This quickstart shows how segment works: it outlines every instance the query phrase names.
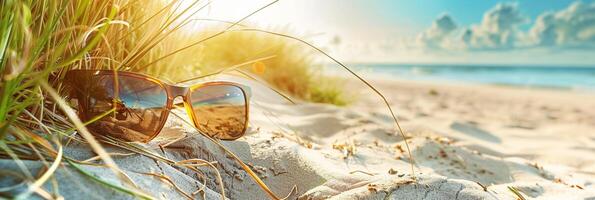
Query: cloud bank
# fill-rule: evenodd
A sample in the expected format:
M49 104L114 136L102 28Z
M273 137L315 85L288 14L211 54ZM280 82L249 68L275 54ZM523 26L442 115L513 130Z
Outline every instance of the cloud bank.
M530 31L530 36L534 45L543 46L557 46L568 47L591 48L595 48L595 3L587 4L580 2L575 2L565 9L557 12L547 12L539 16Z
M522 16L518 8L517 4L498 4L498 5L485 13L481 24L472 26L471 28L467 28L460 37L460 40L464 43L466 47L473 49L509 49L514 47L518 37L518 26L528 21L527 17Z
M453 19L447 14L443 14L437 19L433 23L431 27L427 30L421 33L417 37L417 43L422 46L427 47L436 48L440 48L446 45L444 43L447 38L451 33L457 29L457 26Z
M416 39L416 46L437 50L443 49L450 50L458 49L474 51L483 51L506 50L520 48L536 48L540 47L557 48L574 48L595 49L595 2L588 4L580 2L574 2L566 8L558 11L551 11L540 14L526 32L519 29L520 25L530 24L530 19L523 15L516 3L501 3L484 13L481 23L465 27L458 27L453 17L447 14L442 14L433 22L431 27L419 34Z

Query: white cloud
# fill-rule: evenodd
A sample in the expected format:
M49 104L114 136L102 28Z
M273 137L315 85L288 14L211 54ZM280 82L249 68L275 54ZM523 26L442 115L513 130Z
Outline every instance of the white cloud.
M417 42L419 45L424 47L439 48L446 46L446 42L445 41L452 32L457 29L457 26L453 19L447 14L443 14L434 21L431 27L417 36Z
M518 27L520 25L527 22L527 18L522 15L518 8L517 4L513 4L501 3L485 13L481 24L472 26L472 27L465 30L460 37L460 40L464 43L467 48L472 49L488 50L493 49L509 49L514 47L519 34Z
M539 46L550 46L580 48L595 48L595 2L590 4L585 4L581 2L575 2L565 9L555 12L547 12L540 15L537 19L534 25L529 32L529 38L534 45Z

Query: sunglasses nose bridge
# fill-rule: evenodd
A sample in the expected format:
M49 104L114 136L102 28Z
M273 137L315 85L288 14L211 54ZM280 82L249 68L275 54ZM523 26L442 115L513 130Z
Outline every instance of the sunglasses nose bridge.
M189 89L188 87L176 86L169 86L170 93L169 97L173 99L179 96L181 96L185 98L185 95L188 93Z

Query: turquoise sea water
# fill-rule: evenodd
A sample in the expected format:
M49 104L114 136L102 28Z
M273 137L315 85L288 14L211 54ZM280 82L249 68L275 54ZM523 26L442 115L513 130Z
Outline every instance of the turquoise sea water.
M354 64L355 68L361 70L371 71L380 75L404 79L431 81L452 81L466 83L475 83L505 85L525 87L534 87L564 89L575 90L583 90L595 92L595 67L571 67L561 66L557 67L547 66L499 66L477 65L430 65L408 64Z

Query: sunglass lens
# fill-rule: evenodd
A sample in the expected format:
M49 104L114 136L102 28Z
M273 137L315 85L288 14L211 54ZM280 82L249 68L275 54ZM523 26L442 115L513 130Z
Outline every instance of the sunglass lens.
M244 91L239 87L231 85L208 85L191 90L190 101L191 101L194 115L194 122L198 129L209 135L220 139L231 140L241 137L245 132L247 121L247 100Z
M119 74L118 75L109 73L105 74L87 73L83 72L77 73L71 73L67 80L67 88L70 87L71 98L78 106L80 118L85 121L96 120L87 126L92 131L99 134L106 134L130 141L147 141L159 131L163 115L166 110L167 98L167 94L164 88L157 83L141 77L130 76Z

